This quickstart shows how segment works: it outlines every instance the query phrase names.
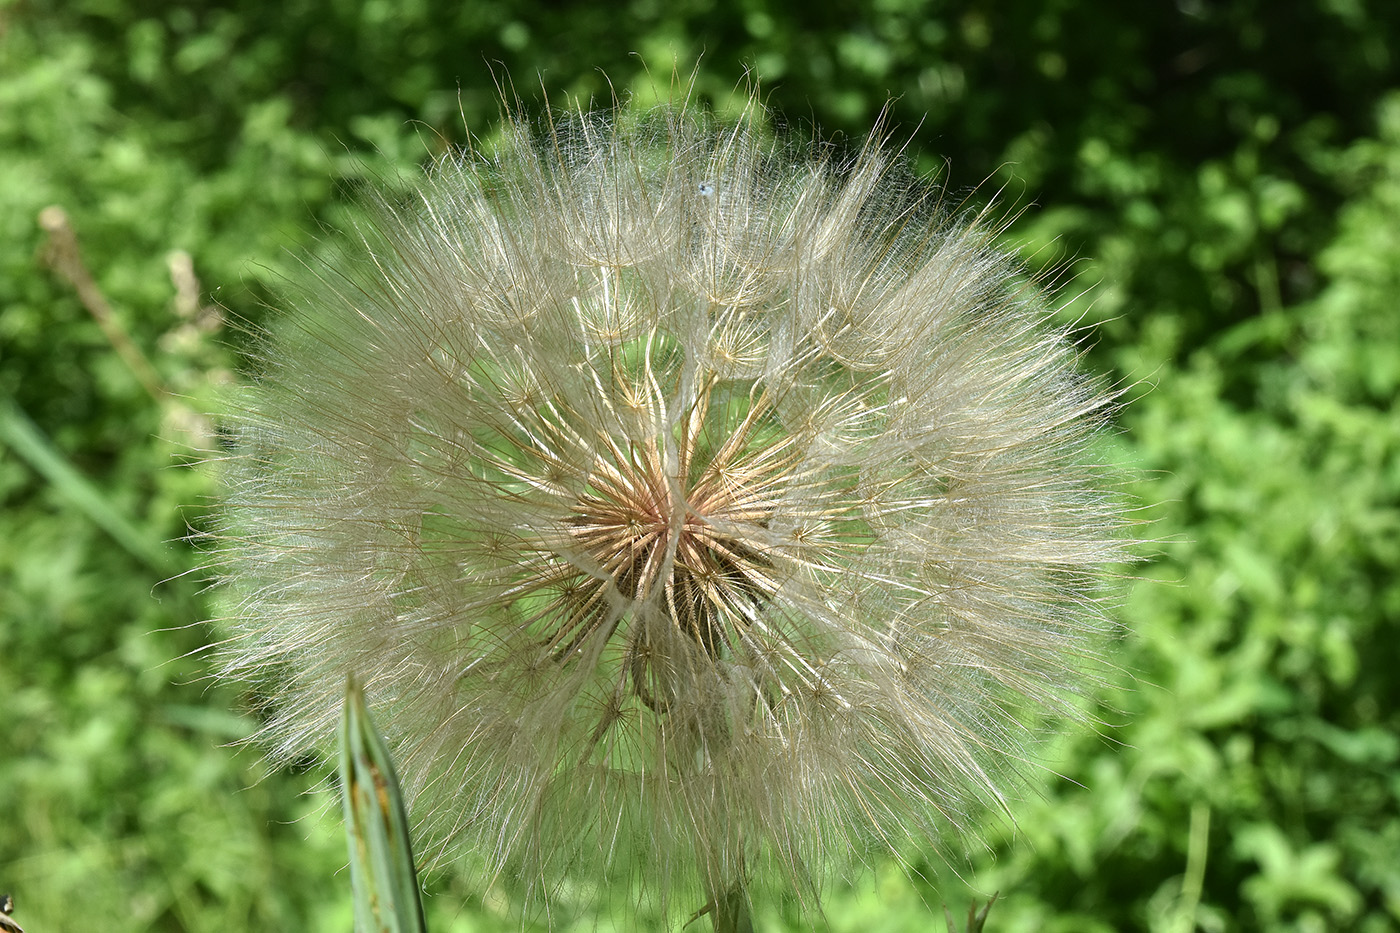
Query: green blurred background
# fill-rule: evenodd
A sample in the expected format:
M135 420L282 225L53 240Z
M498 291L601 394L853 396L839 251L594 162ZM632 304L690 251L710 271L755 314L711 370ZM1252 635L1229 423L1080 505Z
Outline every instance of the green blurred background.
M784 123L859 139L891 98L891 123L922 171L939 172L957 199L1025 206L1006 236L1037 270L1061 270L1066 317L1097 324L1087 360L1125 387L1128 404L1105 454L1137 471L1129 490L1156 540L1117 597L1128 634L1109 649L1122 675L1093 700L1103 730L1056 740L1038 790L1017 805L1018 825L960 861L910 853L924 876L911 880L888 864L827 892L827 918L833 931L941 930L942 910L1000 890L989 931L1393 930L1400 926L1400 306L1400 5L1390 0L1074 0L806 2L763 0L620 0L618 6L533 0L249 0L233 5L156 0L0 0L0 880L27 931L348 931L351 915L340 822L319 765L269 774L237 741L253 729L248 696L207 680L211 603L185 532L207 525L216 469L198 466L219 387L235 378L241 341L219 318L261 319L287 249L315 248L319 229L345 221L350 194L368 179L411 179L424 159L497 125L497 80L508 74L529 108L550 95L649 94L701 58L698 93L723 109L750 67ZM429 876L434 931L516 930L504 892L480 888L471 865ZM786 904L759 904L761 930L802 929ZM591 930L596 918L580 903L571 925Z

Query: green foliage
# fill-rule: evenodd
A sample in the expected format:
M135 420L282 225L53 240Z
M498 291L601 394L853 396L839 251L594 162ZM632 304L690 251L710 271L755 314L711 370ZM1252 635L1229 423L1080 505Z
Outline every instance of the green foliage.
M1393 667L1400 589L1394 574L1400 549L1400 319L1393 308L1400 284L1397 214L1400 203L1400 95L1391 95L1378 109L1380 135L1335 154L1335 178L1352 195L1338 216L1334 241L1314 258L1324 286L1310 301L1268 311L1217 332L1209 344L1178 363L1146 340L1123 351L1130 359L1155 360L1154 387L1124 413L1125 443L1147 478L1135 488L1164 544L1133 586L1121 614L1138 636L1123 645L1128 689L1099 698L1121 747L1077 741L1064 750L1065 773L1082 787L1059 786L1021 818L1030 846L1017 845L978 883L1009 892L1000 920L1010 929L1047 929L1079 908L1109 928L1190 929L1228 929L1389 929L1400 915L1400 826L1397 822L1400 698ZM1209 832L1199 856L1205 889L1188 904L1183 896L1193 838Z
M317 226L346 220L344 193L365 182L413 178L418 162L492 128L499 107L489 62L538 108L537 73L552 92L586 97L627 90L649 93L638 51L664 87L675 54L684 73L703 52L700 94L722 108L749 63L789 122L860 135L892 95L889 119L925 168L944 170L959 197L1038 200L1008 231L1035 267L1051 271L1075 256L1065 315L1097 324L1089 359L1128 386L1121 432L1103 455L1140 473L1130 488L1158 545L1122 588L1121 679L1093 698L1108 739L1074 734L1052 744L1057 772L1015 810L1018 826L953 868L914 852L927 880L914 884L886 868L830 893L826 911L833 930L929 929L939 908L1002 892L987 925L997 930L1388 930L1400 923L1400 691L1393 664L1400 604L1400 101L1390 56L1400 45L1400 6L1360 2L1120 4L1071 0L996 4L903 0L819 7L748 0L631 0L621 12L595 4L356 0L169 4L140 0L0 1L0 578L0 888L16 894L16 919L29 930L348 929L351 919L340 830L322 771L267 774L238 741L255 731L258 699L206 684L202 648L216 637L186 531L204 526L216 467L187 468L210 445L207 417L243 346L217 314L259 320L285 249L316 248ZM115 325L150 361L161 387L153 397L79 298L37 216L59 204ZM468 867L431 876L430 929L505 930L517 925L496 888L482 901ZM187 250L205 292L171 277L171 251ZM790 929L783 904L754 905L759 929ZM597 892L559 892L583 905Z

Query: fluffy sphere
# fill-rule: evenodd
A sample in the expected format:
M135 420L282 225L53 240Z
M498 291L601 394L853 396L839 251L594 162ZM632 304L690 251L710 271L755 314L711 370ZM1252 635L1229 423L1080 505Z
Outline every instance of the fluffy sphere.
M937 191L912 182L874 141L845 162L820 148L796 152L766 138L755 113L727 126L683 108L573 115L540 132L515 122L494 154L444 158L411 200L382 199L345 254L309 269L267 342L262 367L230 425L236 448L218 571L236 598L221 656L225 675L258 683L271 703L266 735L282 758L327 748L350 673L360 677L395 750L427 844L471 845L499 869L548 883L610 868L662 893L679 881L711 900L746 888L765 865L806 891L829 861L871 843L942 835L999 798L1000 780L1026 754L1022 713L1066 709L1102 620L1091 596L1098 567L1120 556L1113 510L1084 454L1108 401L1101 387L1078 373L1075 347L1051 322L1039 288L993 245L994 225L941 212Z

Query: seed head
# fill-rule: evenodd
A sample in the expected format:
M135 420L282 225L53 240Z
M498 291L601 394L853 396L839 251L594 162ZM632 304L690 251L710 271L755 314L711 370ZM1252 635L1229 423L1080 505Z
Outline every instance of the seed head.
M942 211L936 191L908 181L877 141L848 161L767 141L756 112L727 126L683 108L570 115L540 134L513 122L496 154L444 158L412 200L382 200L349 253L309 272L266 348L265 365L233 423L238 450L220 556L223 577L238 599L222 654L225 674L262 683L272 701L267 732L280 758L327 746L349 673L360 676L393 743L426 841L475 846L497 868L548 882L603 866L663 893L674 883L697 883L711 900L773 867L804 891L855 841L889 843L964 829L1024 754L1023 712L1066 709L1099 622L1091 594L1097 567L1119 556L1114 511L1083 457L1107 397L1080 374L1067 334L1050 326L1040 290L992 245L995 226Z

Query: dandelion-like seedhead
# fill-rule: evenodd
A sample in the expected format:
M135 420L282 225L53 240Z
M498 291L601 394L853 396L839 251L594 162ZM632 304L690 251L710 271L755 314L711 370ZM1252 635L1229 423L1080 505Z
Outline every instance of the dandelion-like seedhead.
M238 447L219 562L237 602L222 655L226 675L263 684L273 703L267 734L282 758L328 746L350 672L360 677L393 744L426 841L476 846L498 868L548 882L610 866L659 892L694 883L711 900L769 872L807 891L852 845L946 836L991 802L1027 747L1024 711L1067 711L1101 620L1092 594L1098 567L1121 556L1114 511L1084 453L1108 400L1100 387L1076 372L1076 351L982 217L951 217L874 142L846 163L819 149L796 155L764 135L757 110L727 126L684 108L571 115L540 133L514 121L495 155L444 158L412 200L380 203L351 253L307 274L232 425Z

